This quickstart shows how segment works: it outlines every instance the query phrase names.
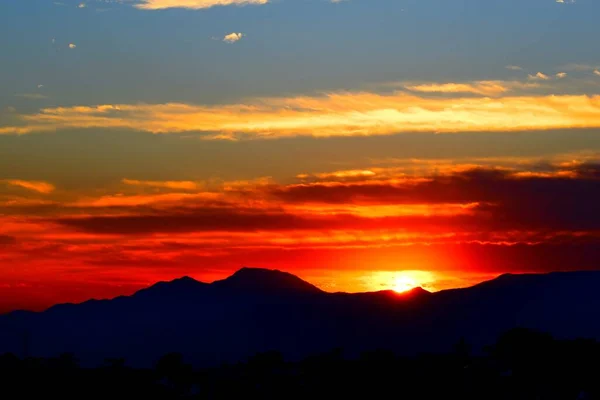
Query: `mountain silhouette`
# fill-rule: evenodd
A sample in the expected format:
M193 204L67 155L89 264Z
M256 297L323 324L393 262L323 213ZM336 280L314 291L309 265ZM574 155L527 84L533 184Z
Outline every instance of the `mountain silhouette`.
M215 282L211 285L223 289L242 291L267 293L280 292L295 293L317 293L322 291L317 287L289 273L276 270L272 270L244 267L226 279Z
M182 293L194 293L203 289L209 286L209 284L204 283L187 276L186 276L167 282L159 282L148 288L138 291L135 295L171 296L175 296Z
M291 360L341 347L349 357L365 351L386 348L401 354L450 351L459 340L464 339L475 349L491 344L505 331L518 327L541 330L560 338L588 337L600 339L600 320L596 317L600 308L600 272L575 272L538 275L505 275L469 288L431 293L419 287L401 294L390 291L351 294L325 292L289 273L273 270L243 268L228 278L208 284L186 277L153 285L130 296L123 296L110 300L92 300L79 304L56 305L43 312L14 312L0 316L0 354L6 352L44 357L50 357L69 352L75 354L83 365L99 365L107 358L125 358L132 366L151 366L162 355L172 352L183 353L188 361L200 365L210 365L241 360L259 352L278 350Z

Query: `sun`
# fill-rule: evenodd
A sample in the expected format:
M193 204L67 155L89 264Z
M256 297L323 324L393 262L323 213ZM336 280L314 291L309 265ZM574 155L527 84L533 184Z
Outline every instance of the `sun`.
M439 279L440 275L432 271L413 269L406 269L394 271L373 271L366 277L365 281L369 291L378 291L384 288L384 290L391 290L397 293L405 293L413 289L420 287L428 291L436 291L436 283Z
M405 275L400 275L395 278L393 286L393 291L400 293L406 292L419 286L420 286L418 282L413 278L409 276Z

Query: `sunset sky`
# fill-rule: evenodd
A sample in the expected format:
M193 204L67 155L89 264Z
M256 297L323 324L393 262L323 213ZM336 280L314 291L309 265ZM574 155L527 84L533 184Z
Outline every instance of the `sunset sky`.
M207 282L226 277L243 266L288 270L328 291L368 291L392 289L408 277L429 290L463 287L506 273L600 268L600 2L596 0L149 0L3 0L0 6L0 312L21 308L40 310L58 302L73 302L129 294L156 281L188 275Z

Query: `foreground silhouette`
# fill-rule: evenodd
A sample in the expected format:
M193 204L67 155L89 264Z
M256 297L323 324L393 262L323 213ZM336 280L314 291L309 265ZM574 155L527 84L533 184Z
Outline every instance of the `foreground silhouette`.
M296 362L289 362L278 352L268 352L255 355L244 362L211 368L197 369L186 363L182 355L175 353L164 355L152 369L134 369L126 366L125 359L108 359L103 366L91 369L79 368L76 358L69 354L49 359L22 359L10 354L0 357L0 371L3 382L2 391L23 397L32 396L75 398L165 398L227 399L231 398L290 399L304 399L310 396L342 398L347 397L373 398L428 399L458 398L467 399L600 399L600 366L597 362L600 352L600 344L593 340L557 340L546 334L524 329L515 329L503 335L480 356L473 355L465 341L459 341L452 352L436 354L424 354L413 357L398 357L392 352L383 350L368 352L355 359L346 359L342 350L334 350Z
M419 289L400 295L390 291L357 294L327 293L293 275L278 271L245 268L226 279L208 284L185 278L159 283L130 296L107 300L55 306L44 312L14 312L0 317L0 354L11 352L21 357L55 358L64 353L73 353L83 367L98 367L108 358L125 358L129 366L149 368L166 353L181 353L194 367L207 367L236 362L265 351L278 350L288 360L299 360L340 347L351 357L383 347L406 357L424 352L447 353L463 337L476 351L495 342L499 335L513 328L524 327L550 333L558 338L586 337L600 340L600 320L596 318L600 305L600 272L579 272L538 275L506 275L470 288L432 293Z

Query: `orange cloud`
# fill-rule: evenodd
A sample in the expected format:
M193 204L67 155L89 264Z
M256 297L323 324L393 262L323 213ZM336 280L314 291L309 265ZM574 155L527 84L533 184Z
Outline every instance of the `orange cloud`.
M364 92L349 92L310 97L251 99L247 104L208 106L174 103L162 104L112 105L47 108L36 114L19 116L27 127L3 128L6 132L27 132L82 128L122 128L158 133L173 133L195 131L208 133L207 139L277 138L295 136L320 137L386 135L404 132L437 132L441 133L486 131L497 132L600 127L600 96L568 95L481 97L426 98L400 92L389 95Z
M127 185L147 187L162 188L178 190L197 190L203 186L197 182L187 181L146 181L127 179L123 179L122 182Z
M460 83L430 84L409 85L405 87L412 91L431 93L473 93L483 95L489 95L493 96L501 94L511 89L503 81L483 81L469 84Z
M48 194L54 191L55 187L51 184L46 182L40 181L13 180L1 180L0 182L11 186L15 186L19 187L40 193L44 194Z
M343 214L371 218L393 217L400 216L450 216L467 215L472 214L479 204L477 203L453 204L417 204L383 205L379 204L369 205L352 204L344 205L330 205L326 204L312 205L308 204L284 206L286 210L296 215L311 215Z
M149 283L170 273L172 278L191 273L214 280L243 265L286 269L292 272L304 271L326 289L352 291L386 289L396 275L380 274L375 271L422 271L421 281L433 290L477 282L495 271L522 271L533 266L539 270L567 268L574 258L581 269L597 267L597 251L600 240L600 214L597 206L600 196L600 165L571 157L544 164L515 159L512 168L470 167L443 168L440 174L396 177L397 169L370 168L306 174L312 181L299 184L283 184L267 179L222 183L213 192L110 195L58 202L50 215L44 207L38 216L38 205L22 206L18 215L0 217L0 264L26 266L22 269L7 270L0 278L0 287L16 293L12 283L33 276L40 282L52 284L67 277L90 297L96 293L90 283L105 279L111 282L129 278L134 267L136 279L149 279ZM35 286L26 294L39 299L41 289ZM328 271L329 275L318 278L320 268ZM73 299L61 291L62 301Z
M215 200L220 198L220 193L201 192L199 193L169 193L146 195L125 195L119 194L102 196L98 198L83 198L71 205L79 207L120 207L167 204L180 203L187 200Z
M371 170L344 170L340 171L336 171L327 173L318 173L313 175L309 174L301 174L297 175L297 178L302 180L307 179L314 177L321 179L333 179L331 178L340 179L362 179L376 176L377 174Z
M269 0L143 0L134 6L139 9L150 10L173 8L204 9L216 6L241 5L247 5L251 4L258 5L267 4Z
M38 128L33 128L30 126L6 126L4 127L0 127L0 133L1 135L8 134L6 135L12 134L16 134L18 135L23 134L30 133L38 129ZM43 131L44 129L40 127L39 128L39 129Z

